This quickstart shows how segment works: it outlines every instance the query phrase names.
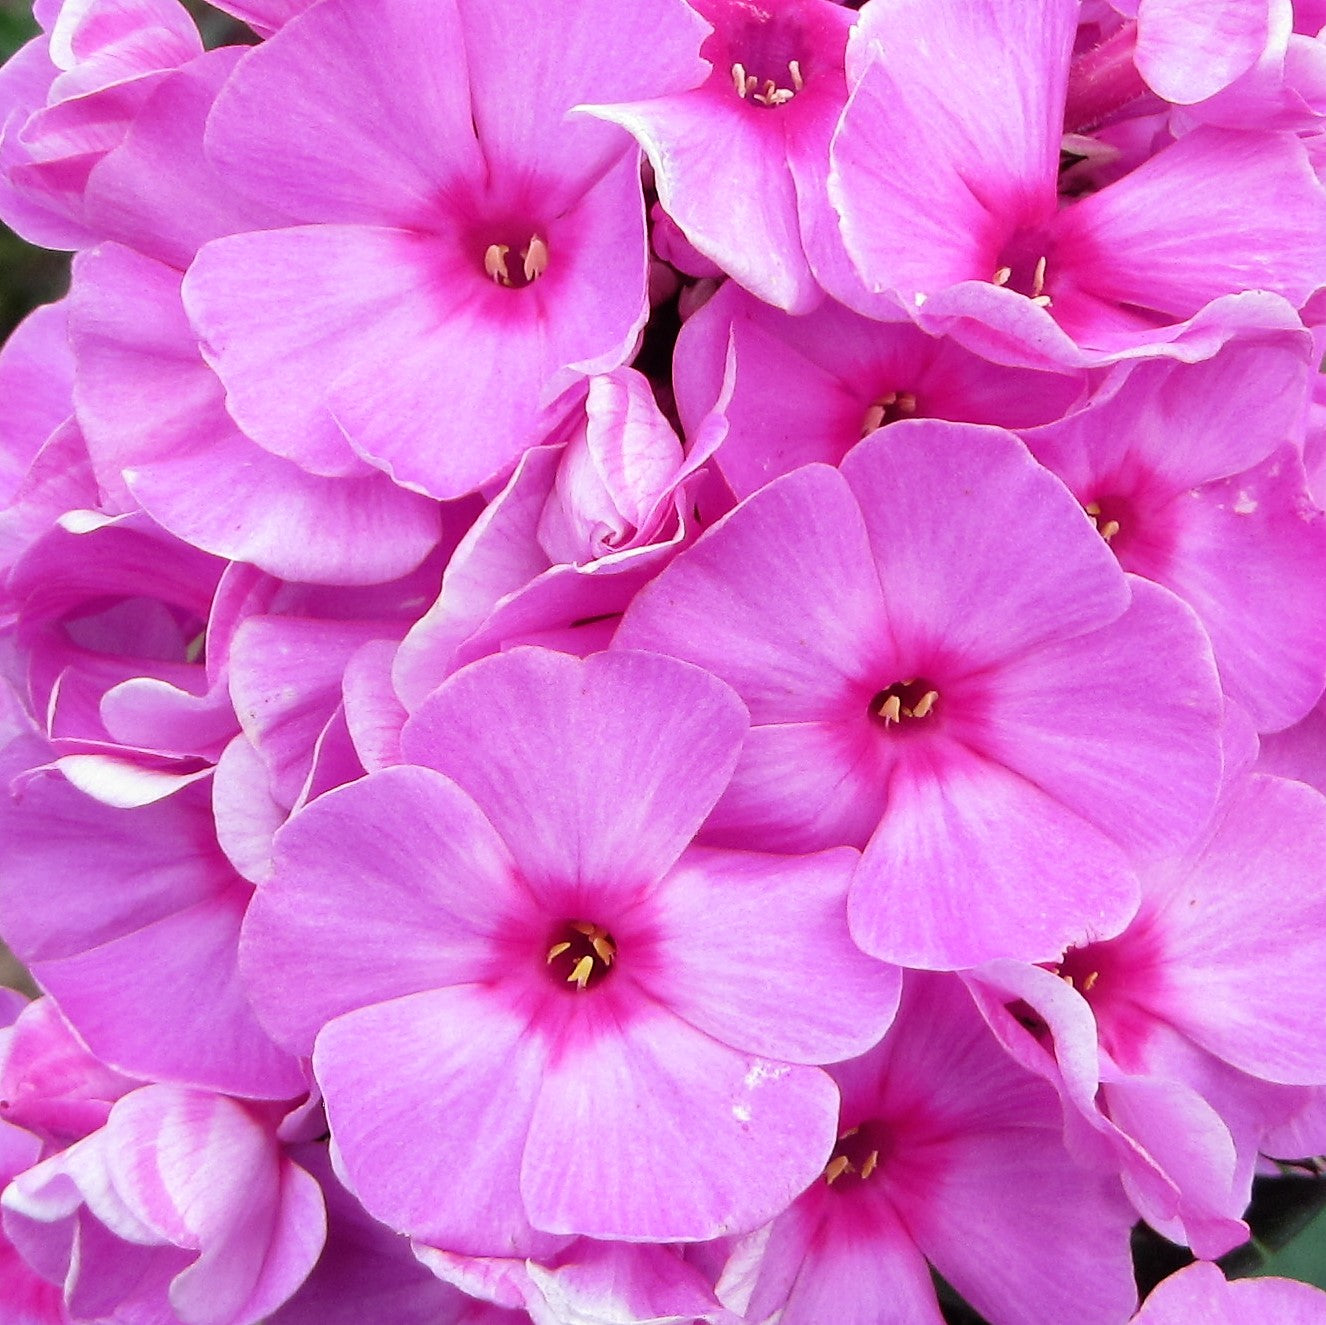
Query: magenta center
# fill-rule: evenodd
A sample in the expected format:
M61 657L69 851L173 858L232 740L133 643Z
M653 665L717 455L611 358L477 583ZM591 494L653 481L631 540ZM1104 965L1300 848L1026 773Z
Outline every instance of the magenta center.
M879 1120L868 1120L843 1132L839 1137L832 1155L824 1171L824 1177L830 1187L839 1192L850 1191L858 1185L871 1179L888 1153L888 1134Z
M593 922L581 920L571 920L554 927L546 953L545 969L549 977L558 987L571 991L582 991L595 987L608 977L614 966L617 955L617 943L605 928Z
M911 730L932 720L940 698L938 688L926 677L914 677L896 682L877 692L870 701L868 711L872 720L892 731Z

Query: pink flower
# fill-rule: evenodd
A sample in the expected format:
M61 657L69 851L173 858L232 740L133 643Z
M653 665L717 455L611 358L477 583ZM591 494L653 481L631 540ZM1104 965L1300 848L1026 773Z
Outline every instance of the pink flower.
M1181 845L1210 812L1218 790L1220 694L1205 638L1191 613L1167 592L1124 576L1070 494L1008 434L994 428L914 419L860 442L838 469L808 465L759 490L685 552L635 599L613 645L662 651L705 667L732 685L750 709L753 724L731 785L706 826L706 841L802 852L844 843L865 849L850 895L853 935L869 952L901 964L953 969L1016 953L1042 961L1071 943L1119 932L1136 907L1137 887L1123 850L1145 854Z
M1300 784L1259 774L1235 780L1213 821L1188 851L1142 868L1143 902L1135 920L1117 938L1073 948L1048 971L1017 969L1005 962L972 978L999 990L1003 1001L1031 1012L1021 1026L1003 1009L986 1008L1005 1040L1024 1062L1055 1079L1068 1104L1113 1145L1130 1193L1144 1217L1168 1236L1187 1240L1200 1255L1221 1255L1247 1235L1238 1217L1247 1203L1256 1159L1266 1137L1307 1104L1306 1090L1326 1077L1326 1059L1317 1030L1326 1014L1326 1000L1314 975L1325 957L1326 905L1318 864L1326 847L1326 799ZM1068 1131L1087 1141L1070 1115Z
M752 1228L778 1213L822 1169L832 1142L836 1091L815 1064L850 1055L878 1040L895 1009L899 974L860 955L847 936L843 902L853 853L782 859L688 847L733 767L747 720L740 704L721 682L666 658L608 653L582 660L525 648L478 662L449 679L406 725L401 746L410 766L387 769L312 803L280 834L275 875L257 897L245 934L245 972L264 1019L289 1047L312 1054L344 1180L370 1213L424 1243L474 1255L548 1254L574 1233L647 1241L695 1240Z
M74 1320L98 1320L123 1313L125 1319L177 1319L187 1325L256 1325L293 1293L317 1260L326 1228L322 1197L316 1181L284 1155L274 1135L274 1121L224 1097L162 1085L148 1085L116 1102L103 1128L14 1178L0 1199L5 1230L29 1264L52 1283L63 1286L66 1309Z
M165 76L202 53L202 41L187 10L175 0L46 0L35 10L48 35L32 39L0 72L0 217L31 241L57 248L75 248L96 242L97 232L85 222L83 192L91 169L127 132L136 114Z
M229 183L306 225L216 240L201 252L185 283L185 301L244 433L313 474L344 477L384 470L403 486L441 498L461 496L505 471L526 449L545 440L588 373L613 369L629 358L647 313L644 214L636 152L620 129L567 113L579 102L663 91L691 81L703 70L690 48L699 20L678 0L649 0L648 12L610 0L566 0L542 5L534 28L526 5L508 0L448 0L440 6L413 0L328 0L288 24L238 67L208 122L208 150ZM646 46L636 35L647 22L654 36Z
M1326 522L1308 497L1303 467L1292 441L1304 403L1310 339L1301 331L1294 338L1232 341L1219 354L1198 364L1146 363L1117 370L1084 410L1022 435L1035 456L1062 479L1091 515L1123 567L1169 588L1196 610L1208 632L1225 691L1248 712L1259 730L1279 730L1303 718L1319 698L1326 680Z
M720 411L728 426L715 462L739 499L778 476L813 461L836 465L866 434L906 418L936 418L1023 428L1057 419L1079 401L1085 385L1082 375L1009 368L989 362L950 339L926 335L908 320L883 321L865 318L829 300L804 316L790 317L754 299L730 282L682 327L673 368L678 408L688 432L694 432L711 409L718 407L726 379L732 378L730 398Z
M574 415L560 444L527 451L508 483L475 521L448 563L437 600L405 638L391 673L405 708L412 709L450 673L466 663L514 643L529 643L581 654L604 648L630 600L695 534L701 520L712 521L732 504L721 483L704 469L723 433L719 419L702 420L688 453L659 410L648 381L632 368L591 378L583 415Z
M842 216L844 242L870 291L897 290L908 307L925 306L926 317L967 316L986 323L1003 339L1024 342L1067 363L1119 353L1163 339L1219 296L1251 289L1278 293L1299 308L1326 279L1326 195L1295 135L1197 128L1100 192L1061 204L1056 187L1067 73L1078 9L1077 0L1006 0L976 7L961 0L910 0L866 11L848 56L854 90L833 143L829 191Z
M805 313L824 297L813 271L824 249L834 259L842 251L824 192L830 136L847 97L843 50L855 15L826 0L697 0L693 6L714 28L698 50L712 70L702 85L648 100L593 106L594 113L630 129L649 155L662 205L695 248L760 298L792 313Z
M832 1069L843 1093L839 1140L821 1179L768 1229L749 1240L759 1265L750 1301L741 1305L744 1319L794 1325L940 1325L928 1261L992 1325L1058 1320L1110 1325L1122 1319L1135 1300L1127 1235L1132 1216L1110 1175L1074 1163L1063 1148L1059 1107L1051 1091L1002 1052L956 978L909 975L896 1024L876 1050Z

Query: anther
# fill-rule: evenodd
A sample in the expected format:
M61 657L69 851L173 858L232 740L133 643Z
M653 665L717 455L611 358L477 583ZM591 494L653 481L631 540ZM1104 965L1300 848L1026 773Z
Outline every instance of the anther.
M878 1166L879 1156L878 1150L872 1150L864 1162L861 1169L860 1176L863 1181L869 1178Z
M1093 971L1084 978L1082 985L1082 992L1085 993L1090 991L1096 984L1099 978L1099 971Z
M902 706L900 697L895 694L887 697L876 712L889 723L899 723L902 715Z
M830 1161L825 1170L826 1182L831 1185L846 1172L851 1171L853 1166L847 1157L840 1155Z
M927 691L913 707L911 711L912 716L916 718L924 718L932 709L939 696L936 690L932 689Z
M585 955L578 960L567 979L567 983L574 983L582 990L586 988L593 970L594 962L592 957Z
M804 79L797 59L789 62L788 67L793 90L797 92L801 91L804 86Z
M743 99L748 95L749 89L747 82L747 76L743 65L739 62L733 64L731 72L735 89L739 97Z
M549 251L547 243L535 233L531 238L527 247L521 253L524 275L527 282L531 282L543 275L547 268L549 260Z
M614 959L616 951L615 946L606 935L599 933L590 936L590 941L595 953L605 966L609 966Z
M1102 538L1107 542L1111 541L1119 532L1121 527L1118 520L1111 519L1101 523L1102 510L1099 504L1095 502L1089 502L1083 509L1096 527Z
M495 243L488 246L484 258L484 265L487 275L496 283L504 285L510 285L510 278L505 256L509 253L509 246Z
M1037 261L1033 274L1032 293L1033 298L1041 297L1044 291L1047 262L1046 256L1042 255Z
M1007 266L1002 266L996 270L992 279L992 283L997 286L1005 286L1011 277L1012 273L1011 267Z
M562 954L570 949L571 945L570 941L565 941L554 944L549 950L545 961L549 964Z

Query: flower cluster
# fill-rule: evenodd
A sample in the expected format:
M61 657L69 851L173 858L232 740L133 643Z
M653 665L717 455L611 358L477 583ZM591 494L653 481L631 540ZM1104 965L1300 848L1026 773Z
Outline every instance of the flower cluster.
M0 70L0 217L34 242L77 251L69 296L29 317L0 353L0 932L45 993L0 1004L0 1291L8 1325L638 1325L935 1325L959 1298L992 1325L1326 1322L1326 1294L1278 1280L1230 1284L1208 1263L1169 1279L1138 1310L1129 1234L1139 1220L1209 1263L1243 1242L1253 1176L1326 1152L1326 392L1313 369L1326 346L1326 5L1303 0L229 0L253 40L206 51L179 0L36 0L44 32Z

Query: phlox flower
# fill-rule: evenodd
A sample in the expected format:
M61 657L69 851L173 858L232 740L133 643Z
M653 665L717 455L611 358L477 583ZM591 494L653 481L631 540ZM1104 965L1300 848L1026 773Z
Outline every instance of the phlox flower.
M1197 611L1211 640L1225 692L1248 712L1259 730L1279 730L1306 716L1326 682L1326 522L1307 494L1305 474L1294 443L1307 377L1305 333L1295 338L1234 341L1210 359L1191 365L1155 362L1117 369L1084 410L1021 435L1034 455L1065 482L1090 513L1123 567L1171 589Z
M757 491L641 591L614 638L614 647L657 650L699 664L732 684L750 709L753 724L731 785L706 826L705 841L802 852L844 843L864 849L849 901L853 936L867 951L900 964L955 969L1018 952L1033 960L1056 957L1068 943L1119 932L1136 906L1137 886L1123 851L1154 852L1182 844L1211 811L1218 789L1220 695L1208 645L1193 615L1166 591L1124 575L1076 501L1013 437L998 429L929 420L901 421L858 444L837 469L807 465Z
M701 518L712 521L731 501L704 467L721 439L721 421L705 418L695 429L693 443L686 452L656 403L648 380L631 368L591 378L583 412L575 413L557 443L527 451L504 489L494 497L461 540L447 566L437 599L405 638L392 664L392 680L406 710L414 707L454 669L511 643L530 643L582 654L604 647L631 598L696 534Z
M813 271L818 261L841 260L835 220L825 197L829 139L848 95L843 57L854 13L828 0L694 0L693 8L714 27L698 50L711 67L708 78L699 86L648 100L592 107L595 114L629 128L648 154L662 205L697 250L761 299L794 313L806 313L825 297Z
M750 1239L759 1268L742 1319L786 1325L941 1325L928 1260L991 1325L1073 1322L1110 1325L1123 1319L1135 1300L1127 1235L1132 1216L1110 1174L1075 1164L1063 1148L1059 1106L1052 1091L1008 1057L992 1037L956 977L909 974L897 1021L881 1044L865 1056L831 1068L843 1094L839 1139L822 1178L770 1227Z
M1249 290L1275 292L1299 308L1326 279L1326 197L1301 144L1292 133L1240 132L1205 126L1192 131L1098 193L1061 202L1057 188L1066 82L1078 10L1077 0L1007 0L982 6L957 0L910 0L866 10L847 54L853 92L831 149L830 195L842 216L844 242L870 290L896 290L908 307L921 307L927 320L962 317L986 324L988 342L1022 342L1066 363L1123 352L1167 338L1218 296Z
M837 1092L815 1064L849 1056L879 1039L897 1004L898 973L863 956L848 939L843 905L853 852L786 858L688 847L724 785L746 729L745 711L722 682L668 658L603 653L584 660L523 648L479 661L451 677L412 717L401 735L405 766L385 769L310 803L278 836L275 872L256 897L244 937L245 976L266 1023L291 1049L312 1054L342 1178L371 1214L425 1244L472 1255L553 1254L573 1233L647 1241L699 1240L755 1227L782 1209L824 1166L832 1141Z
M174 1319L186 1325L256 1325L293 1293L315 1263L326 1231L322 1196L316 1181L286 1155L275 1137L275 1120L225 1097L164 1085L146 1085L115 1103L104 1127L15 1177L0 1197L5 1232L33 1268L63 1290L66 1310L73 1320Z
M202 41L190 14L177 0L38 0L33 12L46 32L26 45L0 69L0 218L33 242L56 248L76 248L95 241L96 231L85 222L83 193L91 169L123 138L139 110L165 76L202 53Z
M1010 368L987 361L948 338L929 336L900 315L893 321L867 319L830 300L804 316L791 317L755 300L730 281L682 327L674 359L674 384L682 424L692 433L714 407L728 426L714 461L738 499L746 496L774 478L810 462L837 464L862 438L878 428L908 418L936 418L1022 428L1058 419L1082 397L1083 375ZM719 404L727 377L733 378L726 403Z
M1189 850L1141 868L1143 895L1137 918L1116 938L1072 948L1046 972L998 964L972 978L1001 992L986 1011L1009 1047L1026 1063L1056 1081L1070 1109L1069 1131L1088 1143L1072 1114L1112 1142L1128 1190L1144 1217L1168 1236L1188 1241L1200 1255L1219 1256L1247 1236L1239 1216L1247 1203L1256 1161L1266 1137L1307 1104L1307 1091L1326 1075L1318 1029L1326 1011L1316 975L1322 961L1326 895L1320 881L1320 861L1326 845L1326 800L1306 786L1257 773L1236 779L1212 822Z
M701 21L678 0L650 0L646 9L600 0L540 5L537 25L517 0L327 0L294 19L241 62L209 118L206 148L228 184L304 224L215 240L203 249L185 281L185 302L241 429L263 447L317 475L346 477L384 470L402 485L438 498L459 497L502 472L560 422L559 397L583 391L583 374L613 369L630 357L647 313L644 217L637 152L623 131L586 117L565 121L578 102L667 91L702 75L691 37ZM637 39L645 24L654 35L647 45Z

